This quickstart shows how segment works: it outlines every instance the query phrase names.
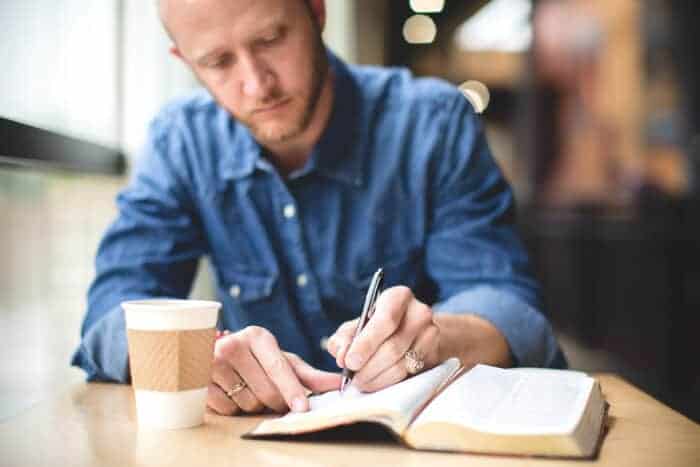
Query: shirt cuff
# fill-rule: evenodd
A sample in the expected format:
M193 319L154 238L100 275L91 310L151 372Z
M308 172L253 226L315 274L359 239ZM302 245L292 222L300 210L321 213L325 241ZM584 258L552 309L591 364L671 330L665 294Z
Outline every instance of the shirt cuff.
M433 305L433 310L437 312L446 312L458 314L472 314L487 320L497 328L505 337L509 345L516 366L541 367L565 367L566 363L548 321L538 310L507 291L490 286L479 286L459 293L442 302Z
M125 383L129 382L128 350L124 314L121 307L116 307L107 313L85 332L80 345L72 357L71 365L82 368L86 373L86 380L91 381L107 381Z

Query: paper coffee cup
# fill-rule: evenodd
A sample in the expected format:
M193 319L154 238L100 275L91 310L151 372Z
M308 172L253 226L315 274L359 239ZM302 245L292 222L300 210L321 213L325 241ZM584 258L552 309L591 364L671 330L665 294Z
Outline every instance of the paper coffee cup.
M137 418L140 425L169 429L192 427L203 423L212 362L218 314L221 304L213 301L158 299L125 301L121 305L125 313L132 384L135 391Z

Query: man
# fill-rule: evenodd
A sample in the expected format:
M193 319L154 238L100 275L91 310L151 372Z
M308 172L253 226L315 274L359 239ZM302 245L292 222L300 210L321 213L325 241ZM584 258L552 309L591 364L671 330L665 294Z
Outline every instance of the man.
M214 267L223 308L220 328L233 330L217 341L208 405L218 413L308 410L307 392L337 389L341 381L336 369L346 366L356 372L353 384L372 392L405 379L416 367L406 364L407 352L427 369L455 355L467 366L477 363L561 366L565 364L549 326L539 311L536 285L528 272L527 258L513 230L513 201L511 192L490 155L479 123L467 101L452 87L437 80L415 80L405 71L350 67L325 50L320 36L325 20L324 0L161 0L159 13L174 43L171 52L189 66L207 90L171 104L154 121L142 161L129 187L118 198L120 214L102 241L97 258L97 275L89 293L89 307L82 329L82 342L72 361L87 371L88 379L129 380L122 300L153 296L187 297L198 259L208 254ZM387 287L378 299L375 315L353 346L348 347L370 276L383 266ZM319 344L328 337L327 351Z

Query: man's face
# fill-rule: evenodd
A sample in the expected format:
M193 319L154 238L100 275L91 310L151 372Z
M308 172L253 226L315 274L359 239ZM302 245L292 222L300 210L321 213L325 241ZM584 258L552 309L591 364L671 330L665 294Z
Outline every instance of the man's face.
M303 0L166 0L162 11L164 21L175 43L174 53L184 60L221 105L225 108L240 122L247 126L261 143L281 143L300 135L308 126L315 109L327 71L327 63L318 19Z

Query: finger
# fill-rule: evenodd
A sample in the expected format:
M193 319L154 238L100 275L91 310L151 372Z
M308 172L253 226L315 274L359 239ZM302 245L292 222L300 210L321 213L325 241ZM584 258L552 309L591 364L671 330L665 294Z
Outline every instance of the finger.
M345 368L346 366L345 362L345 358L350 347L352 340L350 337L340 344L339 343L338 352L336 356L336 363L339 368Z
M433 367L440 363L439 358L440 330L438 326L433 324L426 328L414 342L411 347L412 349L416 350L423 359L424 363L424 368L420 371L424 371Z
M359 319L360 318L356 318L351 320L343 322L337 329L331 337L331 341L335 337L341 335L347 335L352 336L357 326Z
M220 360L214 361L214 371L212 371L212 379L221 389L224 394L228 399L227 391L243 381L247 381L240 376L228 362ZM253 413L262 411L264 407L262 403L251 391L247 386L246 388L232 395L231 400L245 412Z
M337 357L338 351L343 347L347 345L351 340L357 327L358 319L353 319L355 320L347 321L340 325L334 334L328 338L327 349L334 357Z
M395 363L375 378L368 381L358 381L354 378L352 384L356 386L361 392L374 392L383 389L399 382L406 378L407 372L402 359Z
M336 359L336 363L339 368L344 368L345 366L344 359L356 331L359 318L344 323L340 326L334 335L330 339L330 346L329 351Z
M252 393L262 404L279 413L283 413L288 411L288 406L274 383L270 379L259 362L253 355L249 347L241 345L241 349L235 355L235 364L236 370L240 376L247 384L249 389Z
M321 393L338 389L341 381L341 374L324 371L313 367L294 354L290 353L284 353L303 385L310 389L313 393Z
M305 389L293 369L291 365L279 347L276 338L264 328L250 327L249 335L252 354L281 394L290 410L297 412L307 411L309 407Z
M378 349L380 345L399 328L410 302L413 298L413 294L409 288L402 286L397 286L386 290L379 296L374 314L352 344L344 361L347 368L356 371L360 369Z
M371 381L382 373L386 371L402 359L404 355L409 348L413 338L406 331L396 334L383 343L377 352L371 356L368 362L355 374L353 379L359 387L365 382Z
M260 401L250 389L249 387L246 387L232 395L231 398L241 409L243 411L247 413L260 413L265 409L265 405Z
M360 371L355 374L354 378L360 382L367 381L375 378L381 373L396 363L409 349L411 345L423 331L433 324L432 317L432 313L431 308L414 298L410 303L404 318L396 332L387 340L381 344L379 348L370 358Z
M364 381L352 382L361 390L365 392L373 392L388 387L401 381L410 375L407 370L404 354L400 358L394 365L382 372L373 379L368 381ZM412 344L410 348L418 353L425 365L422 372L438 364L437 360L439 341L439 328L435 325L430 325L424 330Z
M250 391L254 397L252 398L243 393L240 397L243 410L249 411L262 411L257 401L277 412L287 412L287 406L276 387L269 379L257 360L251 354L246 332L243 331L221 340L215 351L215 363L212 377L216 378L221 370L223 382L216 381L227 391L242 378L248 386ZM220 364L221 361L225 362L223 371ZM233 373L233 368L238 373Z
M210 383L208 387L207 398L207 406L220 415L228 415L226 416L234 415L240 412L240 409L236 403L227 397L221 388L216 384Z

